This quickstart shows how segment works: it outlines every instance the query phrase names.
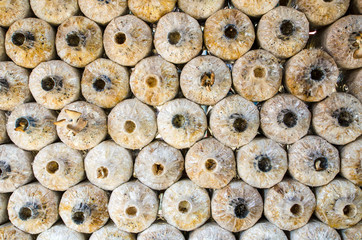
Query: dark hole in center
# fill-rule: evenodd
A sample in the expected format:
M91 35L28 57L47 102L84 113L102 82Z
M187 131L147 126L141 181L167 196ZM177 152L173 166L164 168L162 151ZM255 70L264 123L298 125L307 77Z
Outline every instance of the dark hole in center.
M23 130L23 131L27 130L29 126L29 122L28 119L27 119L23 117L19 118L18 118L15 123L15 128L19 128Z
M12 36L12 38L11 39L13 44L17 46L19 46L23 45L26 39L26 37L24 33L20 32L15 32Z
M239 204L235 206L234 211L234 213L236 217L241 219L245 218L248 214L249 212L245 203L239 203Z
M9 84L7 80L4 78L0 78L0 86L1 88L5 88L8 89L9 88Z
M235 25L230 24L226 26L224 31L224 35L228 38L231 39L235 39L237 37L238 33L237 29L236 29Z
M355 205L351 204L346 205L343 209L343 214L348 217L350 218L354 217L357 213L357 209Z
M288 128L292 128L292 127L296 126L297 122L297 118L298 119L296 114L295 113L291 111L287 111L284 115L283 118L283 122Z
M302 209L300 205L298 204L294 204L290 209L291 213L296 216L300 215Z
M32 210L28 207L22 207L19 211L19 218L24 221L29 220L27 219L31 218L32 214Z
M93 83L93 88L98 92L100 92L104 90L106 83L100 76L98 79L97 77Z
M85 220L85 217L83 212L79 211L75 212L71 215L73 216L71 217L73 222L78 225L82 224Z
M185 118L183 115L177 114L172 118L172 125L176 128L180 128L184 126L185 124L186 119Z
M153 174L156 175L160 175L162 174L164 170L164 166L162 164L156 163L154 165L153 163L152 170Z
M323 157L318 157L320 158L315 159L314 164L315 170L318 171L323 171L327 169L328 167L328 162L327 158Z
M76 32L71 32L69 33L68 33L66 37L66 41L68 45L68 46L72 47L76 47L80 45L81 39L78 33Z
M55 80L52 76L48 76L46 77L41 80L41 85L43 90L48 91L52 91L50 90L54 89L55 85L56 85Z
M338 118L338 122L340 126L345 127L349 127L350 125L353 121L353 115L348 111L344 109L342 109L339 114L337 120Z
M216 169L217 165L217 162L213 159L207 159L205 163L205 167L208 171L212 171Z
M265 156L260 156L258 159L258 169L263 172L267 172L271 170L272 168L271 161L269 157Z
M240 117L239 117L235 119L233 123L233 127L235 131L241 133L239 132L244 132L246 130L247 126L247 122L244 118Z
M116 43L121 45L122 44L126 41L126 35L124 33L120 32L119 32L115 35L114 39Z
M312 70L310 75L312 80L316 81L320 81L324 79L325 75L323 71L320 69L317 68Z
M294 27L293 23L289 20L283 20L280 26L280 30L283 35L286 36L290 36L292 35L294 31Z
M177 31L172 31L174 32L170 32L168 35L168 42L172 45L176 45L181 39L181 34Z

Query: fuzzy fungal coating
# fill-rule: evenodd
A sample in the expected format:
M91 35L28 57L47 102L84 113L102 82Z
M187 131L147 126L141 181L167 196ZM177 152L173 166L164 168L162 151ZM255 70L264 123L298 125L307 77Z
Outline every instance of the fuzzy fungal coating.
M312 122L314 130L317 134L325 139L330 143L338 145L344 145L353 141L362 134L362 103L356 98L349 94L340 92L338 93L334 93L324 100L316 104L313 108L313 115Z
M162 240L185 240L185 238L181 232L176 228L173 226L166 223L161 222L159 223L155 223L153 224L147 229L138 235L137 240L155 240L153 239Z
M198 1L192 0L178 0L177 4L180 9L184 12L196 19L206 19L212 15L214 13L219 10L224 6L225 2L225 0L196 0Z
M109 222L108 224L104 226L100 229L96 231L90 236L89 240L136 240L135 234L129 233L121 230L117 228L117 227L113 222Z
M155 141L143 148L139 153L135 161L134 168L134 174L142 183L155 190L165 190L180 179L182 175L184 168L184 158L180 150L176 149L165 143L160 141Z
M11 111L17 106L23 103L30 101L32 98L28 84L29 74L28 70L17 65L10 61L2 61L0 64L0 110Z
M142 148L151 142L155 138L157 130L156 117L155 111L145 104L136 99L128 99L121 102L117 105L112 110L108 116L108 131L113 140L119 145L125 148L132 149L138 149Z
M128 4L129 8L133 14L142 19L145 21L152 23L157 22L161 17L170 12L174 9L176 4L177 0L128 0Z
M254 17L259 17L263 15L274 8L275 8L279 1L277 0L252 0L254 1L246 0L231 0L232 3L235 7L243 12L249 16Z
M327 239L332 240L341 240L341 238L337 231L334 229L325 224L315 220L313 220L304 226L296 230L291 231L290 235L290 239L293 240L298 240L302 239L309 240L323 240Z
M62 196L59 207L59 214L63 221L65 225L69 228L78 232L85 233L92 233L100 228L106 224L109 218L109 215L107 210L107 206L109 199L107 192L95 186L88 182L84 182L68 189Z
M85 17L81 16L72 16L64 21L58 28L56 36L56 47L58 56L65 62L72 66L80 68L86 66L86 65L100 57L103 51L102 31L100 27L93 21Z
M260 47L270 52L280 58L288 58L294 55L303 49L306 45L309 38L309 23L304 13L298 11L289 7L280 6L263 15L258 25L257 36Z
M21 230L33 234L38 234L50 228L59 218L58 211L58 207L61 195L44 187L38 183L31 183L15 190L9 198L8 209L9 218L12 224Z
M152 32L150 27L144 22L140 19L135 16L131 15L125 15L114 19L108 24L104 32L104 46L106 55L112 60L123 66L133 66L135 65L149 54L152 48Z
M361 68L351 72L348 76L346 82L347 87L348 85L348 93L353 95L354 96L361 102L362 102L362 80L361 82L362 76L362 68Z
M46 0L30 0L30 5L32 10L37 17L44 20L49 23L53 25L58 25L70 17L77 14L79 10L78 4L77 0L54 0L50 1Z
M113 191L109 201L108 210L111 218L120 230L132 233L138 233L143 231L149 227L156 219L159 207L159 201L155 192L146 186L141 183L137 181L132 181L123 184L117 188Z
M130 86L133 93L139 100L149 105L156 106L162 105L168 101L172 100L177 95L179 88L179 79L177 69L175 65L165 60L159 56L153 56L142 60L137 64L132 72L130 79Z
M210 126L213 136L222 143L232 148L240 147L250 142L257 134L260 122L259 121L259 112L256 106L251 102L238 95L232 95L225 98L219 102L215 105L211 112L210 119Z
M0 224L2 224L8 221L9 220L7 210L8 201L10 196L10 194L2 193L0 193Z
M14 0L12 1L2 1L0 5L0 26L4 27L8 27L18 20L28 17L31 13L29 1L27 0Z
M67 227L63 224L58 224L54 226L38 235L37 240L86 240L86 236L83 234L71 229Z
M3 240L19 240L17 239L26 240L33 240L33 236L30 234L24 232L17 228L9 222L2 225L0 225L0 239Z
M355 141L348 144L343 147L340 152L341 160L341 175L355 184L359 186L362 186L362 164L361 159L362 161L362 138L360 138Z
M7 118L4 112L0 110L0 144L6 143L8 140L8 138L6 130L6 126Z
M272 223L265 221L261 221L249 229L241 233L240 238L239 240L249 240L251 239L256 240L275 239L282 240L286 240L288 239L284 232Z
M35 178L44 186L52 190L57 191L64 191L71 187L75 185L85 178L83 159L81 152L77 150L73 149L69 147L63 143L59 142L47 146L40 150L37 155L36 155L32 164Z
M60 110L66 105L78 99L80 94L80 75L79 70L73 67L62 61L58 60L51 61L40 63L37 67L33 69L29 77L29 87L32 94L37 102L43 106L49 109Z
M5 60L7 56L6 57L5 44L5 31L4 29L0 27L0 61L4 61Z
M108 59L100 58L87 65L84 70L81 83L82 94L88 102L89 102L103 108L112 108L128 96L130 91L129 84L129 76L128 69Z
M196 229L189 235L189 240L201 240L205 239L210 240L221 240L219 239L226 240L236 240L235 236L230 232L220 227L217 223L213 222L211 222L203 225L203 226Z
M85 16L98 23L99 24L104 25L108 23L113 19L117 17L126 13L127 7L127 0L79 0L78 2L80 9Z

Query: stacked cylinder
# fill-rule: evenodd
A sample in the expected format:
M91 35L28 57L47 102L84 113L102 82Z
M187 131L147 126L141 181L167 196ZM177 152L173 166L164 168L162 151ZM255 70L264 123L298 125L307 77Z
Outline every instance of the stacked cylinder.
M349 240L362 238L362 102L362 5L359 0L295 0L291 1L205 0L14 0L0 3L0 239L145 240L179 240L316 239Z

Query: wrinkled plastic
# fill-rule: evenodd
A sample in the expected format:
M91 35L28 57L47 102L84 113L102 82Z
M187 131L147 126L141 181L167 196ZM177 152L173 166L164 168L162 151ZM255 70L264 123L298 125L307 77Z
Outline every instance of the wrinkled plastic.
M180 9L184 12L196 19L206 19L212 15L214 13L219 10L224 6L225 0L201 0L197 1L191 0L178 0L177 4Z
M190 16L184 13L180 12L171 12L164 16L160 19L157 25L156 30L154 37L154 42L155 48L160 55L166 60L173 63L178 64L186 63L198 55L202 48L203 40L201 28L197 20ZM174 38L170 36L174 36Z
M220 59L216 57L208 55L210 56L199 56L193 59L184 66L181 73L180 80L180 85L183 95L190 100L202 105L214 105L222 99L227 95L230 89L232 81L230 71L226 64Z
M100 27L93 21L85 17L81 16L72 16L64 21L57 29L56 40L57 53L60 58L65 62L72 66L80 68L86 66L86 65L100 57L103 51L102 31ZM67 41L68 38L72 39L73 35L79 39L79 44L76 46L70 46Z
M33 234L38 234L50 228L59 218L58 211L58 207L60 199L60 194L50 190L37 183L32 183L27 185L20 187L13 192L9 199L8 206L8 212L10 221L18 228L26 232Z
M134 170L135 177L139 180L144 184L153 189L158 190L165 190L180 179L183 173L184 167L184 158L180 150L174 148L163 142L159 141L155 141L142 149L138 155L135 161Z
M362 117L362 103L358 99L351 95L346 93L338 92L331 95L326 99L316 104L313 108L313 115L312 122L315 132L332 144L341 145L347 144L353 141L362 134L362 123L360 120Z
M259 17L276 7L276 5L280 2L277 0L271 0L267 1L253 0L254 1L246 0L231 0L232 4L237 8L249 16L254 17Z
M127 9L127 0L118 0L107 3L106 4L101 1L95 0L80 0L78 2L80 9L84 15L91 19L99 24L104 25L108 23L113 19L121 15L125 14L125 13Z
M265 195L264 202L265 200L264 213L267 220L274 224L281 229L289 231L297 229L305 225L309 220L315 209L316 204L316 200L314 195L312 191L306 186L294 180L288 179L279 183L273 187L265 191Z
M8 138L6 130L6 124L7 118L4 112L0 110L0 144L2 144L6 142L7 142Z
M38 181L44 186L52 190L57 191L64 191L71 187L75 185L85 178L83 159L81 152L78 151L69 147L63 143L55 143L45 147L39 151L37 155L36 155L32 164L34 174Z
M270 52L276 56L280 58L288 58L296 54L303 49L306 45L309 38L309 24L308 20L305 15L305 14L290 7L280 6L276 8L269 11L269 12L262 16L259 22L257 32L257 37L260 47ZM290 34L288 28L283 34L281 30L284 23L291 23L293 26L293 30Z
M31 9L37 17L44 20L53 25L58 25L70 17L77 14L79 12L78 1L76 0L68 0L65 2L61 0L55 0L51 1L43 0L30 0Z
M343 240L360 239L362 238L362 222L360 222L352 227L342 230L341 231L341 235Z
M285 73L285 83L287 90L295 96L304 101L311 102L319 102L332 93L336 91L336 87L339 75L339 71L337 66L332 57L322 50L318 49L305 49L300 52L287 61Z
M125 15L114 19L108 24L104 32L104 42L103 40L106 55L112 60L124 66L132 66L136 65L139 61L148 55L151 50L152 46L152 33L150 27L144 22L140 19L135 16L131 15Z
M4 27L8 27L14 23L16 21L22 19L31 15L30 5L28 0L15 0L13 1L7 1L3 2L0 8L0 26Z
M153 106L157 106L161 105L174 98L178 92L179 88L179 79L177 70L175 65L165 60L159 56L151 56L140 61L136 66L130 77L130 86L133 93L138 99L145 103Z
M123 184L114 190L111 195L108 207L109 213L111 218L120 230L133 233L138 233L144 230L150 226L156 219L157 213L158 213L159 203L156 193L148 187L137 181L132 181Z
M132 13L145 21L153 23L158 21L162 16L172 11L174 8L176 4L177 0L128 0L128 6Z
M121 101L128 96L130 91L129 84L129 74L127 68L123 67L112 61L104 58L99 58L86 66L83 73L82 80L81 84L82 94L86 99L87 101L96 105L103 108L112 108Z
M341 160L341 175L350 181L359 186L362 186L362 172L361 168L362 168L361 164L362 148L362 138L360 138L355 141L348 144L343 147L340 152Z
M261 124L261 128L263 132L267 137L272 139L277 142L284 144L291 144L295 142L301 138L306 135L309 129L311 118L311 113L308 109L307 105L302 101L290 94L279 94L268 100L263 104L260 112Z
M191 181L187 179L177 182L167 189L164 194L162 202L162 215L168 223L174 226L180 230L186 231L190 231L195 229L201 226L209 219L210 215L210 199L208 194L206 190L199 187Z
M256 240L275 239L282 240L286 240L288 239L283 231L273 224L269 222L265 221L261 221L249 229L241 233L240 238L239 240L247 240L251 239Z
M296 230L295 230L290 233L290 239L293 240L305 239L306 240L327 240L325 239L334 240L341 240L341 238L336 230L332 228L325 224L315 220L311 220L308 224Z
M0 61L4 61L6 59L5 44L5 33L4 29L0 27Z
M19 240L17 239L26 240L33 240L33 239L32 235L29 234L24 232L17 228L9 222L10 223L6 223L0 226L0 240Z
M352 183L347 180L341 178L337 178L331 182L327 185L317 188L316 191L317 205L315 214L321 221L327 224L331 227L337 229L343 229L351 227L361 221L362 217L362 190L358 187Z
M8 200L10 196L10 194L0 193L0 224L2 224L8 221L8 217L7 208Z
M234 148L242 146L250 142L257 134L260 122L259 119L259 112L256 106L251 102L238 95L232 95L225 98L219 102L215 105L211 112L210 119L210 126L213 136L218 140L224 144L230 147Z
M11 140L19 147L25 150L39 150L48 145L52 143L57 139L57 135L54 123L56 118L55 112L47 109L39 104L37 103L24 103L15 107L8 119L7 126L7 132ZM27 122L25 126L19 125L23 122Z
M86 240L86 236L83 234L71 229L67 227L63 224L58 224L54 226L38 235L37 240Z
M189 147L202 138L207 128L207 119L205 113L201 107L195 103L189 100L182 98L170 101L163 105L157 117L157 121L158 129L159 133L165 142L174 147L180 149Z
M287 158L287 154L285 150L278 144L274 141L270 139L264 138L256 138L248 144L240 148L237 153L237 159L238 173L241 178L247 183L254 187L259 188L269 188L280 182L283 178L288 168Z
M63 221L66 226L78 232L85 233L92 233L100 228L106 224L109 218L109 215L107 210L107 206L109 198L107 192L95 186L88 182L84 182L68 189L62 196L59 207L59 214Z
M44 62L39 64L31 73L29 77L29 87L32 94L37 102L43 106L49 109L60 110L66 105L78 99L80 94L80 74L78 70L70 66L64 62L59 60L54 60L52 61ZM50 91L47 87L48 80L50 84L54 84Z
M153 224L147 229L138 235L137 240L151 240L155 239L160 240L185 240L185 239L182 233L176 228L171 225L167 224L168 223L158 222L160 223L155 223Z
M359 69L352 71L350 75L348 75L346 82L347 87L348 85L348 90L347 92L351 94L357 98L361 103L362 101L362 80L361 82L362 76L362 68L360 69ZM361 4L362 6L362 2L361 0Z
M117 228L117 227L113 222L109 222L108 224L104 226L100 229L96 231L90 236L89 240L105 240L103 239L110 240L120 240L118 239L125 240L136 240L136 239L135 235L131 233L125 232Z
M340 170L340 162L338 150L331 144L322 138L317 136L307 136L292 145L288 150L289 172L295 179L302 183L313 187L325 185L332 181L339 172Z
M188 176L191 180L199 186L204 188L208 188L217 189L224 187L236 176L236 164L234 154L231 148L224 145L215 139L213 138L208 138L200 141L194 144L188 151L186 155L185 162L185 169Z
M214 222L210 222L196 229L192 232L191 232L189 236L189 240L205 240L203 239L212 240L220 240L218 239L227 240L236 240L235 236L230 232L222 228Z
M138 149L143 147L150 143L155 137L157 131L156 118L155 111L145 104L136 99L127 99L116 105L112 110L108 116L108 131L114 141L121 146L125 148L134 149Z
M59 137L65 144L74 149L80 150L84 150L92 148L99 144L107 135L107 117L103 110L97 106L84 101L79 101L69 104L62 109L58 116L57 121L66 120L66 124L62 125L57 125L57 132ZM68 125L74 126L75 123L72 121L72 116L65 111L69 110L81 113L81 116L77 119L78 123L80 118L87 121L87 126L77 133L70 129Z
M204 36L205 45L210 53L224 60L236 60L249 51L253 44L255 39L255 33L253 24L247 15L236 9L223 9L218 11L208 18L205 23Z
M26 69L16 65L12 62L8 61L0 62L0 77L1 81L0 94L1 101L0 102L0 110L11 111L17 106L25 102L30 101L32 97L29 89L28 84L29 73Z

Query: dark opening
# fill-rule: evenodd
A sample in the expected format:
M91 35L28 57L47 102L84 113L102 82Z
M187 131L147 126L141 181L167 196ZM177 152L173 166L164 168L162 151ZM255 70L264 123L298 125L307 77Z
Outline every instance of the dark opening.
M98 92L100 92L104 90L106 84L104 80L101 78L97 78L93 83L93 88Z
M0 86L1 88L5 88L8 89L9 88L9 84L7 80L4 78L0 78Z
M41 85L43 90L47 91L51 91L53 88L54 90L54 88L56 84L55 80L52 76L48 76L44 78L41 81Z
M271 161L269 157L262 155L257 157L257 161L258 169L263 172L267 172L271 170L272 168Z
M295 216L299 216L301 213L302 209L301 205L297 204L294 204L290 209L291 213Z
M230 24L226 26L224 31L224 35L229 39L235 39L237 37L238 33L237 29L236 29L235 25Z
M10 165L3 161L0 161L0 179L2 179L3 180L8 178L9 176L9 174L7 174L11 172L11 168Z
M15 32L12 36L12 38L11 39L13 44L17 46L19 46L23 45L26 39L26 37L24 33L20 32Z
M51 174L53 174L58 171L59 167L59 165L56 161L52 161L48 163L46 167L47 172Z
M332 2L334 0L322 0L325 2Z
M293 33L295 29L294 30L294 26L293 23L289 20L283 20L280 26L280 30L283 35L286 36L291 36Z
M310 75L311 79L315 81L319 81L323 80L325 76L324 71L323 71L320 69L317 68L312 70Z
M66 43L71 47L75 47L79 46L79 45L81 41L81 37L80 39L79 33L75 32L71 32L67 34L66 39Z
M178 208L179 212L184 213L185 213L189 212L190 208L190 204L189 202L184 200L185 201L181 201L178 206Z
M353 120L353 116L346 108L342 108L337 110L331 115L336 118L337 118L338 122L339 125L343 127L349 127L351 123L352 123L354 119Z
M133 133L136 127L136 126L135 122L131 121L132 120L127 120L124 125L124 128L127 133Z
M162 164L156 163L154 165L153 163L152 170L153 174L156 175L160 175L162 174L164 170L164 166Z
M289 128L291 128L297 125L298 118L296 114L290 110L288 109L283 109L280 113L278 117L278 121L284 123L285 126Z
M170 32L168 35L168 42L172 45L176 45L181 39L181 34L177 31L172 31L174 32Z
M15 123L15 129L17 129L21 131L25 131L27 130L29 126L29 122L28 119L27 119L23 117L19 118L18 118Z
M279 0L279 5L282 6L287 6L290 0Z
M121 45L121 44L125 43L126 39L126 35L124 33L120 32L119 32L115 34L114 40L116 43Z
M98 178L102 179L107 178L108 174L108 169L105 167L102 166L100 167L96 170L97 172L97 178Z
M78 211L77 212L73 212L72 215L72 217L71 218L74 223L78 225L82 224L85 220L84 212Z
M130 206L132 207L128 207L126 210L126 215L127 213L128 217L132 217L136 216L137 212L137 208L133 206Z
M32 217L32 210L28 207L22 207L19 211L19 218L24 221L25 221Z
M234 211L235 216L240 219L241 219L245 218L248 214L249 212L245 203L239 203L239 204L235 206Z
M357 210L355 205L351 204L346 205L343 209L343 211L344 215L350 218L355 216L357 214Z
M208 171L212 171L216 169L217 163L214 159L207 159L205 163L205 167Z
M235 131L241 133L239 132L244 132L247 128L247 121L242 117L240 116L236 118L235 119L233 123L233 127Z
M315 159L314 164L315 170L318 171L323 171L327 169L328 167L328 162L327 158L323 157L318 157L320 158Z
M147 76L146 83L149 88L152 88L156 86L157 84L157 79L155 77L151 76L149 76L148 78Z
M257 78L264 78L266 74L265 69L261 67L256 67L258 68L255 68L253 72L254 72L254 76Z
M176 128L180 128L184 126L185 124L186 119L185 118L183 115L177 114L172 118L172 125Z

